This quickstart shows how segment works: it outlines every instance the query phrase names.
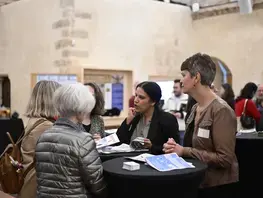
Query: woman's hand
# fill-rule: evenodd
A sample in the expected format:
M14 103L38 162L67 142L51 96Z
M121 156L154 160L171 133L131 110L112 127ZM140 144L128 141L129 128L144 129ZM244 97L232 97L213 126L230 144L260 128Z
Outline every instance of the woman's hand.
M182 156L183 154L183 149L185 148L175 142L173 138L169 138L167 142L168 143L166 143L163 145L163 149L164 153L175 153L179 156Z
M129 125L134 118L136 113L134 108L129 108L128 115L126 120L126 124Z
M151 149L152 145L151 141L150 140L146 138L145 140L144 138L144 148Z
M93 136L93 140L94 138L95 142L99 141L101 139L101 135L98 133L94 133Z

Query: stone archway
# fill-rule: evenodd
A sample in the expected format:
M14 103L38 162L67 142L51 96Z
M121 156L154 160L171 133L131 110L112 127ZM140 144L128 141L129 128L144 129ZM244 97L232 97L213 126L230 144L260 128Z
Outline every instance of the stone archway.
M222 85L220 84L226 83L230 84L232 87L232 73L228 66L221 60L215 57L212 57L212 59L215 63L217 67L217 71L215 79L215 86L219 88Z

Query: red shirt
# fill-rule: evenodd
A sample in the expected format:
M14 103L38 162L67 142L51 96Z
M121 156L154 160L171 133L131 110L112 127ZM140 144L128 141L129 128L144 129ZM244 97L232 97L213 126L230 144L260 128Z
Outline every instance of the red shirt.
M246 115L253 117L256 120L257 124L260 120L260 116L261 117L260 113L257 108L254 102L250 99L249 98L246 106L246 112L245 110ZM245 100L246 99L243 99L239 100L239 101L235 103L235 112L237 117L240 117L242 114L244 106Z

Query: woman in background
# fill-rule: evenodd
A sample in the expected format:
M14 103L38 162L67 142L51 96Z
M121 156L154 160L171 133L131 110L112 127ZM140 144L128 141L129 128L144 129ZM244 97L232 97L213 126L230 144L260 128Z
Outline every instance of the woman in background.
M97 140L106 136L105 133L104 121L102 117L100 116L104 114L104 108L105 102L103 94L99 86L95 83L85 83L84 85L86 86L95 98L95 105L91 112L90 112L86 114L82 123L85 130L91 134L92 134L94 139Z
M238 130L243 129L242 125L240 121L240 118L244 109L245 103L246 99L247 101L245 110L245 114L248 116L249 116L253 117L257 124L258 123L259 123L261 116L261 115L252 99L254 96L257 90L257 85L254 83L250 82L248 83L247 83L241 91L240 94L241 95L237 97L235 105L235 112L238 119Z
M129 108L128 116L123 122L119 128L117 134L119 138L121 143L130 144L135 138L140 137L144 137L144 147L150 150L151 154L159 154L163 153L162 148L163 144L170 138L174 138L178 142L180 141L179 137L179 133L178 124L176 117L169 113L162 111L159 107L159 102L161 98L162 94L161 89L157 83L149 81L145 81L137 85L135 93L134 108Z
M38 139L43 132L52 127L52 126L55 121L55 117L57 117L58 113L54 107L52 99L53 99L53 95L56 90L60 85L59 83L52 81L40 81L34 87L28 104L26 110L25 116L29 118L25 131L25 135L29 133L23 140L21 144L21 149L22 157L23 161L24 171L29 171L25 177L24 184L19 194L19 198L33 198L37 197L36 194L37 183L36 179L35 162L34 160L35 156L35 150Z
M235 96L232 88L230 84L226 83L222 84L220 91L220 97L227 102L228 105L234 110L235 110Z

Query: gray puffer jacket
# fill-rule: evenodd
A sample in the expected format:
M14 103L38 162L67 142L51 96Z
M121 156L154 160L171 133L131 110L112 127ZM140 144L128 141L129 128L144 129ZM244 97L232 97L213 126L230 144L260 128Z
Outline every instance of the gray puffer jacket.
M37 198L89 198L94 196L92 195L98 195L95 197L107 197L106 186L103 179L103 169L95 143L90 134L85 132L81 125L76 124L65 118L60 118L55 123L53 127L43 133L39 139L36 148L36 161L37 183L38 184L37 191Z

